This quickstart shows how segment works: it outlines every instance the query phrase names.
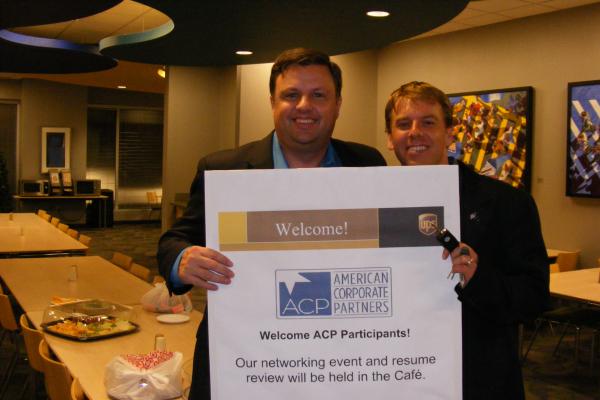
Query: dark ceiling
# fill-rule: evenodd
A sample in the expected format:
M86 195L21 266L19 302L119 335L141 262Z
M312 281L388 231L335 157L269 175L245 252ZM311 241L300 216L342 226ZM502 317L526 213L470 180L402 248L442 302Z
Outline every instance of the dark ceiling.
M295 47L315 48L333 55L380 47L430 30L450 20L466 7L468 0L353 0L256 0L252 1L236 0L203 1L193 0L166 1L162 0L137 0L168 15L174 22L173 30L160 37L148 40L153 32L112 38L101 41L100 47L103 54L119 59L158 64L196 66L216 66L270 62L283 50ZM390 12L390 16L385 18L374 18L366 16L366 11L383 10ZM235 55L235 50L251 50L255 54L248 56Z
M83 46L61 40L44 39L15 34L5 29L0 31L0 72L64 73L97 71L111 68L117 63L114 59L156 64L194 66L218 66L270 62L284 49L299 47L315 48L332 55L380 47L426 32L450 20L466 7L468 0L260 0L249 1L235 0L137 0L168 15L172 21L160 27L137 34L105 38L98 44ZM0 28L25 26L70 20L99 12L117 4L121 0L0 0ZM368 17L365 13L372 10L384 10L390 12L390 16L383 18ZM236 56L235 50L250 50L254 52L251 56Z

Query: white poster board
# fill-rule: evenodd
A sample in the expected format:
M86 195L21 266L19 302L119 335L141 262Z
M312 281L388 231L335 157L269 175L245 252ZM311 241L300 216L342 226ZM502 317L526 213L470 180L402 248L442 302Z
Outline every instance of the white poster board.
M208 296L211 386L213 400L242 398L246 400L393 399L462 399L461 305L453 289L457 281L447 279L451 261L441 259L442 250L435 238L435 226L446 227L460 238L458 171L457 166L426 166L417 167L329 168L284 170L210 171L206 173L206 218L207 246L221 251L234 262L235 277L230 285L222 286Z

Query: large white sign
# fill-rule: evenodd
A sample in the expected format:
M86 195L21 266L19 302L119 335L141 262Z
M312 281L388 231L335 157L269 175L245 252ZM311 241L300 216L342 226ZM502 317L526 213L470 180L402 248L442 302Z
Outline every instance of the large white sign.
M460 304L453 289L456 282L447 278L451 263L441 259L442 248L435 239L436 227L446 227L460 238L458 170L455 166L336 168L245 171L211 171L206 173L206 216L207 246L221 251L233 261L235 276L231 284L208 293L211 387L213 400L252 399L316 400L413 399L462 399L461 319Z

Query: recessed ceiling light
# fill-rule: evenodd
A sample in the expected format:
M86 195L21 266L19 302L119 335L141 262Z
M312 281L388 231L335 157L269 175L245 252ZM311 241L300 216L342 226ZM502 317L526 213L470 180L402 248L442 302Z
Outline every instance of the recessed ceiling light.
M369 11L368 10L367 15L371 17L375 17L379 18L386 17L390 15L390 13L386 11Z
M236 51L236 54L239 55L252 55L253 53L252 51L244 50L240 50Z
M162 78L166 78L166 71L165 67L161 67L157 69L157 74Z
M120 89L125 89L128 88L124 85L118 85L117 88Z

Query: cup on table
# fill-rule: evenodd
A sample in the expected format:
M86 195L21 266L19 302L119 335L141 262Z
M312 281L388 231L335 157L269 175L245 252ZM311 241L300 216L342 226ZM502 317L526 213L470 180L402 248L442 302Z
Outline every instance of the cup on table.
M78 268L76 264L75 264L68 266L68 281L77 281L78 275Z

